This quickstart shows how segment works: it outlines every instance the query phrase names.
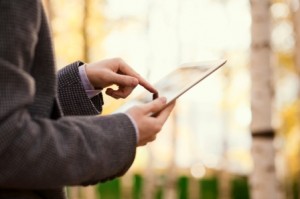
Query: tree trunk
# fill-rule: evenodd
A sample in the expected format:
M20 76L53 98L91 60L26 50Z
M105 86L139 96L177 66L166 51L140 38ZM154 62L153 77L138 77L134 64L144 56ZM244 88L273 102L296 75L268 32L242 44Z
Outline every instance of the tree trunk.
M270 15L269 11L271 3L271 0L250 0L251 4L252 25L251 30L252 35L251 54L251 77L252 81L251 98L252 121L251 126L251 130L253 138L252 153L254 166L253 171L250 177L251 191L251 198L256 199L276 199L281 197L281 191L276 176L275 163L274 159L275 155L274 145L273 147L274 130L272 127L272 101L273 95L272 72L270 61L271 59L270 36L271 27L270 20Z
M299 82L300 84L300 0L291 0L289 1L291 13L293 26L294 30L295 47L294 52L294 58L296 69L298 76ZM300 173L299 171L298 178L297 182L298 184L298 192L300 192ZM300 88L299 86L298 95L298 100L300 100ZM300 194L298 194L298 199L300 199ZM300 156L300 152L299 150L299 154ZM299 117L300 119L300 116L298 116Z
M89 11L91 0L83 0L83 14L82 25L82 29L83 47L83 61L85 62L89 62L89 38L88 33Z
M143 188L143 198L146 199L153 199L155 195L156 177L154 169L154 154L152 147L154 146L149 145L148 147L147 145L148 155L148 163L146 169L144 173L145 182Z
M171 137L172 141L171 145L172 151L171 156L171 160L170 164L168 168L166 181L165 188L165 199L171 199L176 198L176 185L177 175L176 170L177 172L176 164L176 160L177 146L176 142L177 142L178 131L177 122L177 116L176 109L174 109L172 113L170 118L172 119L172 128L171 133L172 133Z
M290 5L292 20L294 29L295 47L294 56L295 60L295 64L298 75L300 78L300 0L290 0ZM300 96L300 90L299 92L299 98Z

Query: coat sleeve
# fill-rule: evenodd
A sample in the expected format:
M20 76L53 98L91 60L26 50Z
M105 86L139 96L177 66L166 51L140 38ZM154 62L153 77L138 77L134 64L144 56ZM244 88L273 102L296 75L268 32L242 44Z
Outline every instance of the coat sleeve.
M0 188L5 189L49 189L60 188L66 185L94 184L100 181L104 181L124 174L131 165L134 159L136 147L136 137L133 124L125 114L116 114L108 116L67 116L54 120L47 118L34 117L29 112L29 107L35 103L35 79L24 69L32 64L36 45L38 41L38 37L41 9L40 0L25 0L21 1L15 0L0 0L0 53ZM48 67L42 65L38 67Z
M89 99L80 80L78 67L84 63L77 61L65 67L58 72L58 96L61 107L64 115L91 115L100 114L102 110L103 101L102 94L97 95L91 99Z

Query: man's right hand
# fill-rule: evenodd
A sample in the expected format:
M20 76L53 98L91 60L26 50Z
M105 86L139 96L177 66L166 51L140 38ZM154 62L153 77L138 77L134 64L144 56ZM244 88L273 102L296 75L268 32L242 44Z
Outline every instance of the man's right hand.
M136 123L139 133L139 137L138 144L136 145L141 146L148 144L147 143L152 141L156 139L156 135L161 129L169 116L175 105L175 102L172 103L165 108L163 109L166 103L166 98L162 97L160 97L151 102L144 105L139 106L135 106L129 109L127 112L134 120ZM154 116L153 117L153 113L158 113L156 112L160 112Z

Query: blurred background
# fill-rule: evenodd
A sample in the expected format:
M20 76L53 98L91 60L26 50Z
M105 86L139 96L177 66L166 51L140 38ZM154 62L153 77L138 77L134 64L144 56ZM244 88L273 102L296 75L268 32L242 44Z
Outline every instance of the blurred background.
M299 107L300 29L299 0L203 0L43 0L52 29L57 65L58 69L77 60L92 62L108 58L119 57L123 59L150 82L154 83L183 63L187 62L220 59L228 59L226 65L192 89L178 100L175 110L155 141L145 147L138 148L135 162L125 176L106 183L88 187L78 187L66 188L70 199L132 199L214 199L281 198L294 199L299 198L300 119ZM111 114L127 100L117 100L104 96L105 103L103 114ZM138 88L133 95L142 90Z

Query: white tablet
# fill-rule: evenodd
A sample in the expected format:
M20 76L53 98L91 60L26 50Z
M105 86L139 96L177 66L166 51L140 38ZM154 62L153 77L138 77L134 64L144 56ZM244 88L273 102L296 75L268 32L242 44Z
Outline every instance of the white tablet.
M163 78L157 82L154 86L158 91L158 95L161 96L166 97L167 101L166 107L170 103L175 100L197 84L207 77L226 63L226 60L215 60L217 61L195 62L182 64L182 65ZM139 95L135 98L130 100L123 105L118 111L124 111L134 105L148 103L158 96L153 96L153 94L147 91L145 91Z

